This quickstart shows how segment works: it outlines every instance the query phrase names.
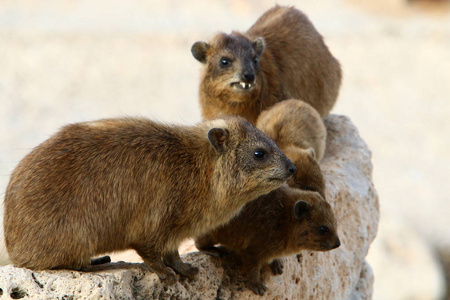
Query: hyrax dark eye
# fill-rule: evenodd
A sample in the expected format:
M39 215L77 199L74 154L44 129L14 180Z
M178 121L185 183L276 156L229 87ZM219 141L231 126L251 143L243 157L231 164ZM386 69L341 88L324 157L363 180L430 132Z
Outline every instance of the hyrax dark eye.
M221 66L227 66L231 65L231 61L227 58L221 58L220 63Z
M326 226L320 226L319 229L319 233L322 235L327 235L329 232L329 228Z
M257 64L258 62L258 57L255 56L253 59L254 64Z
M258 149L254 151L254 157L259 160L260 160L264 159L266 154L264 150L260 149Z

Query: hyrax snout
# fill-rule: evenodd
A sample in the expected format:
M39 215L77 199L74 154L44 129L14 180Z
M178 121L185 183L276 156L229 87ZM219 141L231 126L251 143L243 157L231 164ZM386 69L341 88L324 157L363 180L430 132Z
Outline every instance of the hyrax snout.
M181 241L189 237L199 236L231 219L248 202L278 187L295 172L295 167L268 137L242 118L230 117L188 126L160 124L144 118L117 118L68 125L31 151L18 165L12 174L5 195L4 229L7 248L13 263L18 266L34 269L85 269L90 263L91 257L104 253L134 248L149 267L170 285L176 282L175 272L190 278L194 277L198 269L182 262L177 250Z

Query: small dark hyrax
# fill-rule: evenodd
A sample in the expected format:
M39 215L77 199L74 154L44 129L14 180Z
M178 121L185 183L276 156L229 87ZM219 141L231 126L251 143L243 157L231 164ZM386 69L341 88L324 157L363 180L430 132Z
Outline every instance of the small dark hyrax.
M323 199L319 193L306 191L283 185L283 186L246 204L239 215L234 218L228 223L196 239L195 243L197 248L201 251L214 256L221 256L224 250L213 245L220 244L237 255L243 263L243 268L247 276L249 288L256 294L263 295L267 289L260 277L261 268L265 263L269 264L274 275L281 274L283 266L279 258L290 255L296 254L301 250L327 251L339 247L340 243L336 230L337 226L335 217L330 204Z
M277 143L278 146L297 167L296 175L288 181L290 186L312 191L317 191L325 198L325 182L318 162L322 159L325 149L327 132L323 121L317 111L305 102L298 100L290 99L278 103L261 113L257 120L256 125L260 129Z
M254 123L261 111L283 100L291 98L303 100L315 108L322 117L326 116L332 108L338 95L341 82L341 71L340 64L331 54L320 35L305 14L293 7L275 6L262 15L246 33L233 32L230 34L220 33L216 35L208 42L197 42L193 44L191 51L194 57L204 64L199 93L203 119L209 119L224 115L240 115Z
M194 278L199 269L182 262L177 249L182 240L202 234L228 221L237 214L246 203L278 187L295 172L295 167L277 147L274 142L243 118L232 117L221 120L214 120L193 126L184 126L160 124L143 118L130 118L108 119L69 125L37 147L21 161L13 173L6 191L4 225L7 248L14 265L35 269L85 269L90 263L90 258L98 254L133 248L158 276L169 284L175 283L177 279L174 271L190 278Z

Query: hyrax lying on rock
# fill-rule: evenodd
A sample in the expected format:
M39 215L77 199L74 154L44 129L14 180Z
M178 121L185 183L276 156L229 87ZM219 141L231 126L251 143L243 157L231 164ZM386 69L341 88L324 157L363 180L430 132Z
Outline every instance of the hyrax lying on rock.
M14 265L35 269L54 269L59 268L82 269L90 265L90 258L98 254L133 248L160 278L171 284L177 282L174 271L190 278L194 277L198 269L182 262L177 249L181 241L189 237L198 236L230 220L248 202L278 187L295 172L295 167L268 137L242 118L229 118L201 123L196 126L172 126L156 123L143 118L123 118L96 121L69 125L37 147L21 161L13 173L5 195L5 210L4 227L7 248Z
M220 244L237 255L243 263L243 268L247 276L249 288L256 294L263 295L267 288L262 281L260 275L261 267L265 264L269 264L274 275L281 274L283 266L278 258L299 253L300 250L306 250L327 251L339 247L340 243L336 230L336 220L331 207L318 193L300 190L283 185L283 186L246 204L239 215L223 226L219 227L196 239L195 244L199 250L214 256L221 256L224 250L213 246Z
M297 167L297 171L294 177L288 181L290 186L312 191L317 191L325 198L325 184L322 172L318 162L322 159L326 146L326 128L320 116L315 109L305 102L298 100L290 99L276 104L270 108L262 112L258 118L256 123L257 127L274 140L283 152Z
M324 42L322 37L304 14L293 7L276 6L262 15L246 33L232 32L231 34L219 33L208 42L197 42L193 44L191 51L194 57L204 64L201 80L199 95L203 118L209 119L224 115L240 115L254 123L261 111L280 101L291 98L302 99L314 107L322 117L327 115L332 108L338 95L341 81L341 70L339 62L333 57Z

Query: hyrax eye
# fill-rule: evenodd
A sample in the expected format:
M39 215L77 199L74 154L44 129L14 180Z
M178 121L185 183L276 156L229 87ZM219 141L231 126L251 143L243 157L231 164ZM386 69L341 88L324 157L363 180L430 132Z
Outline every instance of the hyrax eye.
M254 150L254 155L255 159L261 160L265 158L266 154L266 152L265 151L261 149L256 149L258 150Z
M221 58L220 63L221 66L227 66L231 65L231 63L230 59L226 58L222 57L224 58Z
M258 58L256 55L253 59L254 64L257 64L258 62Z
M320 226L319 229L319 233L322 235L327 235L329 232L330 231L328 227L326 226Z

